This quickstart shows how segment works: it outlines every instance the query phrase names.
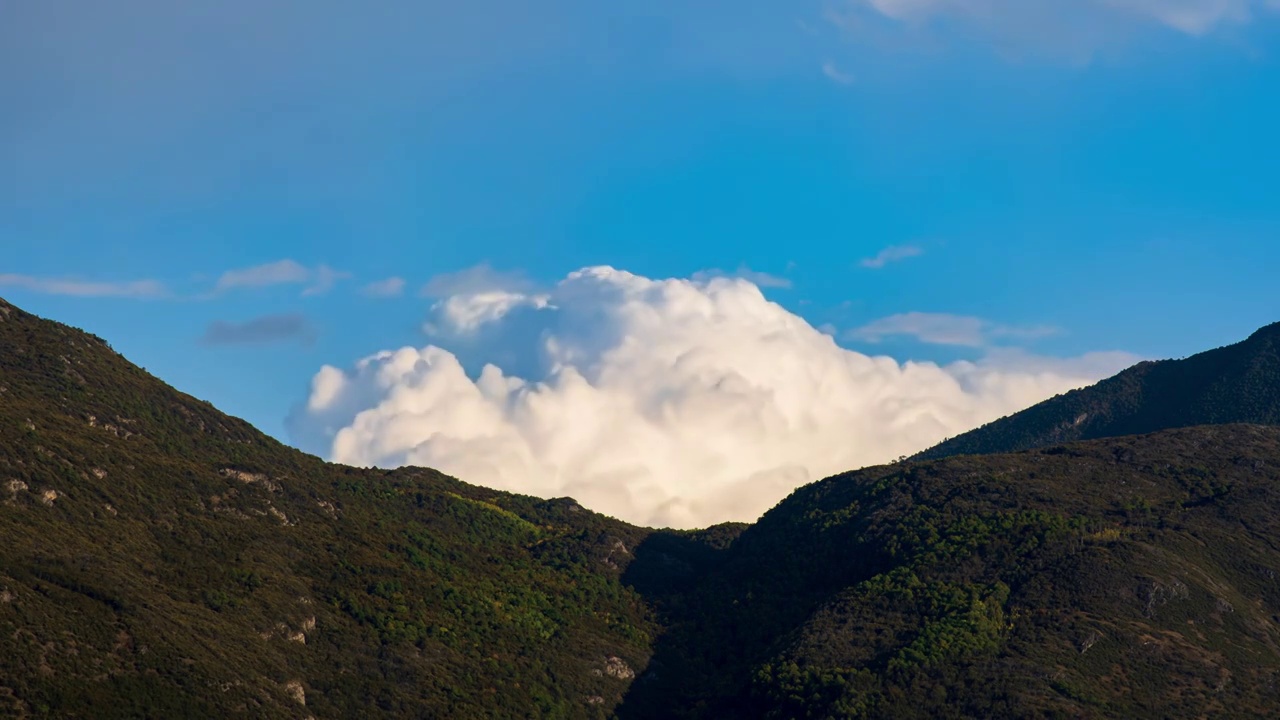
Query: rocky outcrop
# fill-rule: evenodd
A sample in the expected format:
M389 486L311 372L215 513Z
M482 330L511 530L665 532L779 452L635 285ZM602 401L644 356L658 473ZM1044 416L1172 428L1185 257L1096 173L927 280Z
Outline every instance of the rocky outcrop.
M284 684L283 688L285 692L292 700L301 705L306 705L305 690L300 680L293 680Z
M243 471L231 468L223 468L219 473L224 477L237 480L247 485L257 485L263 487L271 492L277 493L281 491L280 485L270 479L267 474Z
M621 680L630 680L635 678L636 674L634 670L623 660L619 657L610 655L605 658L602 670L602 674L606 676Z

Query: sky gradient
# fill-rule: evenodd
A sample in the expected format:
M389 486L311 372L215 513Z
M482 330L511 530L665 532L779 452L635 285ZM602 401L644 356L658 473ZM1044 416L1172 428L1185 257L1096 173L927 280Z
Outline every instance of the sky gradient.
M1237 340L1280 316L1280 140L1280 9L1273 0L1093 0L1028 4L1001 0L878 0L613 4L484 2L228 2L209 7L145 0L94 2L5 3L0 14L0 295L28 310L91 330L164 380L289 441L286 423L323 365L345 368L380 350L439 343L462 357L472 376L520 344L488 345L489 358L424 330L447 299L482 292L552 293L573 270L606 264L646 279L744 277L783 308L857 353L939 363L1026 364L1114 351L1133 357L1176 357Z

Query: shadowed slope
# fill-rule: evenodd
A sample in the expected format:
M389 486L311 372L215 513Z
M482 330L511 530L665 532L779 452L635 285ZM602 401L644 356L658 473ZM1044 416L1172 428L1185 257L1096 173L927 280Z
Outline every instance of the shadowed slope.
M621 718L670 718L1271 717L1280 703L1280 493L1280 428L1234 425L1182 429L1009 455L976 456L867 469L803 487L744 532L693 587L673 597L656 596L670 630L659 642L649 672L637 680L620 711ZM641 545L629 575L648 565L656 536Z

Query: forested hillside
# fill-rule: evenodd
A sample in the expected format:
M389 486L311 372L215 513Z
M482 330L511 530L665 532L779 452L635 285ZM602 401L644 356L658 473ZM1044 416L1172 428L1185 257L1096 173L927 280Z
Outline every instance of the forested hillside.
M1146 436L1094 441L1011 455L965 457L876 468L828 479L800 489L743 533L695 589L659 600L671 629L659 642L650 674L638 680L623 717L778 718L1112 717L1117 718L1275 717L1280 697L1280 428L1237 425L1179 429Z
M598 515L567 498L544 500L487 490L423 469L359 469L329 464L283 445L146 374L92 335L32 316L0 300L0 717L597 718L1275 717L1280 700L1280 426L1221 424L864 469L801 487L753 525L730 524L693 532L654 531ZM1106 383L1105 395L1075 394L1046 403L1081 403L1110 420L1088 431L1275 416L1275 325L1241 345L1176 363L1140 366Z
M621 698L634 667L644 667L657 626L644 600L618 580L647 531L594 514L570 500L541 500L480 489L423 469L367 470L331 465L279 444L245 424L150 377L91 335L29 315L0 300L0 715L100 718L251 717L605 717Z

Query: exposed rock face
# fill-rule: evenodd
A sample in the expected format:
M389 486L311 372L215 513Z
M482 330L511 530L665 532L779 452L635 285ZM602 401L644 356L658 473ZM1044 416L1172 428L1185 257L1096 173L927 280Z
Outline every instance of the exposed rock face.
M290 526L294 524L290 522L288 518L284 513L273 506L269 506L268 511L275 519L279 521L282 526Z
M277 623L274 629L261 632L259 636L267 640L277 636L287 641L307 645L307 633L314 631L316 624L314 616L303 621L299 630L295 630L289 627L289 625L283 622Z
M248 485L257 485L262 487L273 493L279 493L282 489L280 485L269 478L266 474L260 473L243 471L232 468L224 468L219 472L224 477L237 480L242 483Z
M28 487L26 483L15 479L11 479L6 484L6 489L11 493L15 494L22 491L26 491Z
M615 569L619 568L619 559L625 558L629 558L631 555L630 551L624 543L618 539L613 539L612 543L608 545L609 549L607 554L601 561L606 565Z
M293 680L286 683L283 688L290 698L299 704L305 706L306 702L305 691L301 682L297 680Z
M41 492L41 502L47 506L52 506L55 501L62 495L59 492L53 489L49 489Z
M635 671L624 661L618 657L614 656L605 657L604 674L610 677L622 680L629 680L635 678Z
M118 425L108 422L100 422L96 416L91 414L87 416L88 424L92 427L101 429L106 432L109 432L118 437L126 439L136 434ZM125 425L134 422L133 420L117 417L116 419L121 425Z

